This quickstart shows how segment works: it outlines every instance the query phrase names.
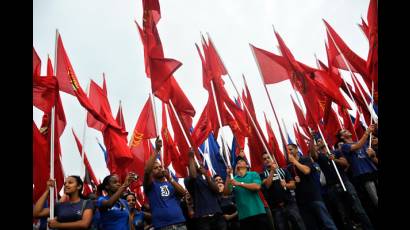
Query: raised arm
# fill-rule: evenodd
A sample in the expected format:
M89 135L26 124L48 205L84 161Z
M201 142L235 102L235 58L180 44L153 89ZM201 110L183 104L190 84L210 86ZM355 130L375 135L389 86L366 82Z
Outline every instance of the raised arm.
M174 180L170 174L168 169L163 169L165 170L165 174L166 178L168 181L169 182L173 185L178 195L183 196L188 192L181 186L183 185L181 185L176 181Z
M365 144L369 137L370 133L372 133L375 129L375 125L373 124L374 125L370 125L359 141L351 145L351 151L355 151L361 148Z
M108 200L104 200L101 202L101 206L98 208L101 210L105 210L112 207L120 198L125 190L130 185L133 180L136 180L135 174L130 172L126 177L124 182L118 189Z
M41 197L39 198L34 207L33 212L33 217L38 218L42 217L46 217L50 215L49 210L49 208L44 208L44 205L48 197L50 189L50 187L54 187L55 183L55 181L51 179L50 178L47 182L47 186L45 191Z
M159 136L158 136L155 142L156 145L155 152L156 153L152 154L146 164L146 166L144 172L144 177L143 184L144 188L145 188L149 187L152 183L152 179L151 174L153 169L153 165L157 158L160 151L162 147L162 140L159 139Z
M209 188L213 191L213 193L217 194L219 193L219 189L217 185L211 178L206 171L203 165L200 162L200 167L199 169L202 175L204 175L208 184Z
M232 172L232 168L230 167L228 167L227 170L227 174L225 182L224 191L223 190L224 195L230 195L232 191L231 192L232 180L231 176Z
M310 174L311 170L310 167L302 164L297 160L295 158L292 154L289 154L288 158L289 160L289 162L293 163L302 173L306 175Z

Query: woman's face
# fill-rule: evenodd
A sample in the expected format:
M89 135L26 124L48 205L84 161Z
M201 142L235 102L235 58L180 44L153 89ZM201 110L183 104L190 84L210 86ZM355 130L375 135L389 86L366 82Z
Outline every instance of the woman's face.
M81 185L79 185L74 177L67 177L64 183L64 193L67 195L75 194L77 192L79 193L82 188Z
M135 196L133 195L128 195L126 198L127 201L130 208L135 208L136 200Z
M117 175L112 176L109 180L109 182L106 188L108 188L106 189L112 193L115 193L119 188L121 185L119 178Z

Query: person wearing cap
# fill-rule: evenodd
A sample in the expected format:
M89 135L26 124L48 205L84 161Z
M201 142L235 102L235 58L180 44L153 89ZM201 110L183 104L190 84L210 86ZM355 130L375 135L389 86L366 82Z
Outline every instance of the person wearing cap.
M255 229L256 225L260 230L266 230L268 224L266 216L266 212L262 201L258 193L261 188L261 180L258 172L248 171L248 165L245 159L241 157L238 157L236 163L235 174L236 174L234 178L231 177L232 172L232 168L228 167L227 172L227 178L225 183L224 194L227 195L233 193L235 197L238 211L238 215L240 223L240 230L248 230Z

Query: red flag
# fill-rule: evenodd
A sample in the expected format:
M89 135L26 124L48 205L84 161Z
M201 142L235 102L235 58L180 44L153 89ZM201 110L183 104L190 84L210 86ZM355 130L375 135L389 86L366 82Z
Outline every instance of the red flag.
M269 145L273 153L275 158L277 161L279 165L279 167L286 167L286 161L282 152L279 146L276 138L273 131L270 123L267 119L265 114L264 114L267 131L269 140Z
M212 130L212 125L209 119L209 114L208 110L209 106L209 102L210 98L208 98L208 101L204 108L198 121L194 128L192 135L196 147L200 146L208 137Z
M374 100L377 105L378 101L378 23L377 4L377 0L370 0L368 11L367 19L369 24L369 51L366 65L369 79L374 82ZM371 89L371 86L368 88Z
M150 156L153 152L152 146L149 140L150 139L143 139L135 135L130 141L130 147L133 158L130 163L128 167L124 170L123 175L124 175L128 172L134 172L138 174L141 181L139 182L143 181L145 164L148 160ZM142 183L138 183L136 185L140 184Z
M48 143L46 139L39 131L34 121L33 122L33 182L34 186L33 193L33 201L37 201L39 199L46 189L46 183L50 176L49 170L50 166L50 161L47 162L47 158L49 159L50 154L49 151Z
M335 143L336 145L337 140L336 136L338 132L342 127L340 126L339 119L337 115L331 106L331 102L329 99L329 101L325 107L325 115L323 121L323 133L325 136L326 141L329 146L334 146Z
M365 19L361 18L361 24L359 24L359 28L360 27L367 38L369 40L370 40L369 35L369 30L368 26L364 20Z
M221 75L225 75L228 73L226 69L213 44L211 39L210 41L208 38L208 44L209 60L206 61L210 64L211 74L215 77L220 77Z
M51 76L39 77L41 76L35 76L37 77L33 77L33 106L34 106L41 110L45 113L50 113L52 108L56 103L58 95L58 85L57 80L55 77Z
M294 97L291 97L292 101L295 111L295 112L297 116L298 122L301 127L307 127L308 124L307 123L305 119L305 117L301 109L295 102L293 98Z
M98 185L99 183L96 176L95 175L92 169L85 152L84 153L84 162L86 169L86 170L88 174L91 178L90 178L95 185ZM81 156L82 152L82 145L80 141L74 131L74 129L72 129L72 132L75 139L80 156L83 157Z
M290 79L290 76L287 69L283 66L287 65L281 57L277 55L256 47L252 45L250 45L254 53L257 62L261 72L263 78L264 84L272 84L280 82L285 80Z
M341 38L327 22L323 20L328 30L327 34L328 38L329 52L331 59L331 63L335 66L341 69L348 70L347 66L343 60L341 55L338 51L334 43L336 43L341 52L342 52L352 71L360 73L365 81L368 87L371 88L371 83L366 66L366 61L364 60L348 47L347 45ZM333 36L333 41L332 39Z
M113 120L109 103L105 93L104 93L103 89L98 86L93 80L91 80L89 92L89 100L94 108L106 119L109 120ZM92 128L93 128L102 132L104 131L106 125L103 123L99 121L89 112L87 114L87 125Z
M304 139L301 134L297 128L297 125L296 125L292 128L294 129L294 133L296 138L296 141L299 146L301 149L304 156L308 156L309 154L309 149Z
M144 12L143 13L143 17L144 23L147 19L148 21L148 17L151 17L155 24L157 24L161 17L160 6L160 5L158 0L142 0L143 8Z
M338 86L331 79L327 71L326 71L319 70L314 73L315 74L314 81L315 85L319 88L320 91L322 91L336 103L341 105L348 109L352 109L344 97L341 93Z
M187 167L183 165L181 161L180 162L181 155L180 153L177 149L175 144L169 132L167 125L167 120L165 104L163 102L162 105L162 128L161 132L162 138L164 142L163 154L164 156L164 167L168 167L171 162L178 178L183 178L188 176L187 171Z
M77 97L81 105L89 112L99 121L106 125L107 124L111 125L114 129L120 129L116 123L111 121L107 121L104 116L100 115L99 111L96 110L88 99L87 96L79 84L79 83L62 42L61 36L59 34L57 45L57 78L59 85L60 90Z
M171 84L167 81L172 75L182 64L182 63L178 61L173 59L163 58L150 58L151 81L152 91L155 95L163 101L167 102L170 96L171 92ZM167 87L162 90L161 94L155 93L162 87ZM164 95L164 91L169 93Z
M360 121L360 114L357 110L356 114L354 126L354 129L356 133L358 138L361 138L364 134L366 130L365 130Z
M41 60L38 55L33 46L33 77L38 76L40 76L41 70Z
M156 138L158 135L156 131L155 124L155 119L152 105L151 100L151 96L149 96L141 112L136 125L134 129L133 136L131 139L134 141L138 141L140 139L145 139Z
M121 101L120 102L120 103L116 117L116 120L118 124L121 128L121 130L125 139L126 142L128 142L127 140L128 132L126 130L125 123L123 115Z

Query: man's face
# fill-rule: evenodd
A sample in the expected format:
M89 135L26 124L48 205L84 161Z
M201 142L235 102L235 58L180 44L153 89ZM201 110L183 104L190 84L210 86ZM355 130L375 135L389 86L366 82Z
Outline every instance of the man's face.
M160 163L159 162L155 162L153 166L153 170L152 173L155 178L161 178L165 176L163 172L163 169Z
M287 148L288 153L294 155L292 156L296 156L298 152L297 153L297 148L293 147L295 146L288 145Z
M339 133L341 134L341 138L343 139L347 139L351 137L352 137L352 136L351 132L345 129L342 129Z
M263 158L264 166L266 167L270 166L272 161L268 154L263 154Z
M247 169L247 165L245 161L243 160L239 160L237 163L236 167L238 168L236 169Z
M326 147L325 146L323 139L319 138L317 141L317 146L320 148Z

